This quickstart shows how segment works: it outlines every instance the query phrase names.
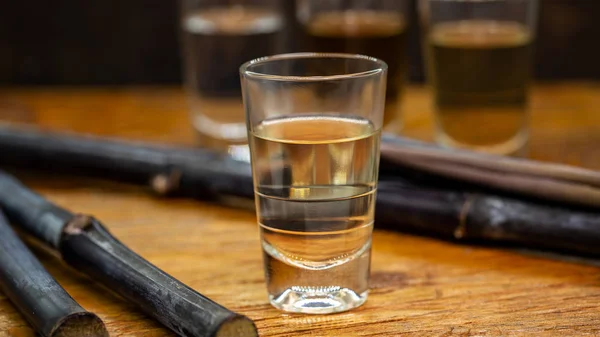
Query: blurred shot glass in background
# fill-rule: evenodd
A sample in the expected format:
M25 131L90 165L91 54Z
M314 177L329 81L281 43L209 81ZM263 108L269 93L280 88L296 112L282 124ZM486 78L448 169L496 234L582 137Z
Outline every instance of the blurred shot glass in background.
M379 147L383 117L387 66L384 62L365 56L342 54L299 53L274 56L251 61L240 67L251 154L258 222L260 227L266 279L270 302L277 308L291 312L323 314L348 310L363 304L367 297L372 233L379 162Z
M297 0L297 15L303 51L347 53L368 55L382 60L388 64L388 76L384 128L387 131L398 133L402 128L401 112L401 97L407 77L408 65L407 38L409 0L376 0L354 1L326 0Z
M420 15L425 34L424 43L427 60L427 76L433 90L436 127L436 140L444 146L468 149L503 155L520 155L525 151L528 140L528 100L532 67L532 57L538 7L538 0L420 0Z
M240 89L239 66L248 60L262 56L280 53L283 42L284 19L282 13L281 0L181 0L181 19L184 66L184 75L190 108L190 116L193 126L197 132L201 146L228 152L237 157L248 157L247 134Z

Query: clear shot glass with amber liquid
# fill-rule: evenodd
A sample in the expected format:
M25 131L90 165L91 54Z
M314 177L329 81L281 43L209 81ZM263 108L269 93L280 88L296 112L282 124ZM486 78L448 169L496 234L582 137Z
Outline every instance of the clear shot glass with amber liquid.
M468 149L503 155L522 155L528 142L529 94L532 71L532 57L538 6L537 0L420 0L420 15L425 33L423 38L427 60L427 76L432 89L436 124L436 140L444 146Z
M386 64L378 59L358 55L338 54L301 53L267 57L248 62L241 67L242 84L252 162L257 216L260 229L267 288L270 302L277 308L291 312L323 314L344 311L360 306L367 299L371 254L371 237L373 228L379 160L379 147L385 101Z

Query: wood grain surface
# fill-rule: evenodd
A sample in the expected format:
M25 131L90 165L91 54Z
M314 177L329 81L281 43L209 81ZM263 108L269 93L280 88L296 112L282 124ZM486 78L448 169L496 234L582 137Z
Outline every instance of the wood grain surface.
M19 177L46 197L71 210L93 214L103 221L117 237L151 262L207 296L255 320L262 336L600 336L600 268L591 264L544 258L507 248L463 246L427 238L382 231L374 232L371 296L363 307L346 313L322 316L284 314L267 303L257 225L253 213L187 200L161 200L146 194L144 190L125 185L69 177L15 172ZM188 123L184 96L179 88L120 88L0 89L0 115L10 120L37 124L45 128L178 144L194 144L194 136ZM570 83L535 86L530 153L536 159L574 164L600 170L600 83ZM76 300L105 320L112 337L174 335L146 317L132 306L93 281L64 265L43 249L35 248L35 252L49 270ZM409 88L405 101L405 135L427 140L432 139L432 125L428 93L422 87ZM34 332L0 292L0 337L32 337Z

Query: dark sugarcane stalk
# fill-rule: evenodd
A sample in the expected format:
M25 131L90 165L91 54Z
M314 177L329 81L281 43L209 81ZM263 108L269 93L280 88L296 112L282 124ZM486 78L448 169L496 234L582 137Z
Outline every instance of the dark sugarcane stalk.
M161 195L169 195L174 194L211 199L223 194L241 197L253 197L252 178L249 164L242 165L237 161L227 156L199 149L168 147L74 135L62 135L43 132L30 128L16 128L0 124L0 165L10 165L38 169L46 171L52 170L113 179L136 184L149 185L152 190Z
M388 181L384 180L379 182L378 189L376 217L376 226L393 230L414 231L462 241L496 242L501 243L515 243L525 247L546 249L596 257L600 256L600 217L598 213L572 210L509 198L483 194L454 191L446 191L433 188L424 188L397 181Z
M0 212L0 290L9 298L38 334L45 337L109 337L103 322L96 315L85 310L66 292L46 270L9 226L2 212Z
M600 257L600 218L597 213L573 210L505 197L422 186L408 181L384 177L379 180L376 201L375 228L406 232L414 232L464 242L479 242L513 244L536 249L550 250L588 256ZM338 201L338 206L327 210L327 217L336 218L347 216L347 210L352 207L352 200ZM298 203L291 203L285 206L287 214L303 214L304 206ZM306 227L303 221L289 222L287 230L302 230Z
M81 136L46 133L34 129L0 126L0 164L59 171L116 179L127 182L148 185L159 194L175 194L197 198L212 199L225 195L249 198L253 196L251 169L249 165L226 156L201 149L170 147ZM385 134L381 140L382 166L388 173L407 168L432 175L455 183L462 182L512 194L589 207L600 207L600 173L576 167L482 154L466 151L445 149L421 142Z
M76 215L51 203L27 188L6 173L0 171L0 205L13 223L60 253L64 261L78 270L82 271L138 306L142 310L181 336L200 337L253 337L258 336L254 323L244 316L232 312L195 291L151 264L130 250L111 235L99 221L90 216Z

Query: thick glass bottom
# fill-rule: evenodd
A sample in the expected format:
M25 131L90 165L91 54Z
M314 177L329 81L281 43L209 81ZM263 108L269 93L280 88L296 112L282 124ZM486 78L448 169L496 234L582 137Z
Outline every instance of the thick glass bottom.
M198 145L205 148L221 152L222 153L226 153L236 160L247 162L250 163L250 151L246 141L237 142L233 140L215 138L209 135L202 133L196 129L196 137Z
M326 261L322 263L308 262L304 260L293 260L286 256L282 256L281 251L275 251L272 247L263 241L266 276L270 302L273 306L286 312L312 314L328 314L346 311L358 307L366 301L368 293L368 282L370 266L370 229L369 231L369 241L362 247L343 258ZM313 250L322 252L326 249L327 245L318 246ZM345 234L348 243L350 238ZM268 233L262 235L269 237Z
M368 296L368 291L358 294L349 289L333 286L329 287L319 287L315 288L309 287L292 287L286 290L280 296L269 296L270 302L276 308L289 312L309 314L328 314L346 311L361 306L366 300Z

